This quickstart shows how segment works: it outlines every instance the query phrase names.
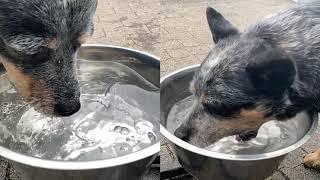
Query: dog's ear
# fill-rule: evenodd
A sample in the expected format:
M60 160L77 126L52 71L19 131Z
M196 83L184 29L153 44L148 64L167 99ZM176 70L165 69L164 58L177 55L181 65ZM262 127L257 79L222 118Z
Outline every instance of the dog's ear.
M295 78L296 70L294 62L288 58L281 58L279 59L271 59L259 61L259 60L249 63L246 68L246 72L255 89L259 90L261 92L266 95L276 96L283 93L287 88L291 86Z
M238 30L227 20L218 12L212 8L211 7L207 7L206 14L207 16L207 20L213 37L213 41L216 43L220 40L229 36L231 36L237 34L238 34Z

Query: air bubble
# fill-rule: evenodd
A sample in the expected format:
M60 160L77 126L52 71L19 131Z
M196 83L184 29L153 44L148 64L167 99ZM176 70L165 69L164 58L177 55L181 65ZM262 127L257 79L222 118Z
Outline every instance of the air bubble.
M122 130L121 126L115 126L114 129L115 132L121 132L121 128Z
M157 138L154 134L153 132L148 132L148 137L152 142L156 140Z
M129 129L125 127L122 127L121 130L121 132L119 133L124 134L129 134Z

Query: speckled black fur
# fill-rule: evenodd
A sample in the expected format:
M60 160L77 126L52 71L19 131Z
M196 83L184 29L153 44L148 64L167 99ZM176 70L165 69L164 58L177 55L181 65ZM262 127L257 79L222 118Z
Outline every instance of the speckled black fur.
M0 56L6 59L19 68L22 72L31 77L36 81L41 79L47 83L50 89L52 89L54 96L55 113L62 115L61 109L65 109L65 111L73 111L79 107L79 96L80 96L77 78L74 66L76 53L80 46L79 37L84 34L93 34L93 18L97 4L96 0L0 0ZM47 39L53 39L57 42L57 46L50 49L47 45Z
M260 22L241 33L218 12L211 8L207 8L207 17L210 29L213 35L213 39L216 44L202 63L200 68L196 73L191 84L191 89L195 97L195 105L189 117L176 132L177 136L188 141L194 136L198 136L197 140L199 145L210 144L221 137L206 136L205 133L215 133L210 131L213 125L218 126L218 121L227 121L239 116L240 111L244 109L250 111L259 107L265 118L287 119L294 116L301 111L306 110L320 111L320 106L320 8L319 4L302 5L279 13ZM240 133L234 130L223 134L225 136Z

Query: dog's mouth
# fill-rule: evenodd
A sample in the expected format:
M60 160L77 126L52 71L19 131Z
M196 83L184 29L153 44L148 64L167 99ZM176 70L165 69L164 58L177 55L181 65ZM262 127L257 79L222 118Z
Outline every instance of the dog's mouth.
M248 141L256 137L258 132L257 130L253 131L246 131L241 133L237 135L236 136L236 140L243 142Z

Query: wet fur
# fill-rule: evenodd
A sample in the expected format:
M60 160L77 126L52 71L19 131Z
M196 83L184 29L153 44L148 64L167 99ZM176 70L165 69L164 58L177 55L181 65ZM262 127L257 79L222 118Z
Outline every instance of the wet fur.
M22 96L33 103L37 104L50 113L57 115L66 115L70 114L78 109L80 105L80 92L75 69L75 57L77 51L85 39L84 37L90 36L93 32L93 18L97 4L96 0L30 0L0 0L0 64L3 64L13 85L15 85Z
M218 12L211 8L207 8L207 17L210 29L213 35L213 39L216 45L205 59L196 73L190 88L195 98L195 104L192 111L187 119L175 132L176 136L197 146L204 147L213 143L222 137L252 131L257 131L261 124L271 119L287 120L303 110L319 111L320 105L318 98L320 98L320 4L298 6L279 13L260 22L241 33Z

